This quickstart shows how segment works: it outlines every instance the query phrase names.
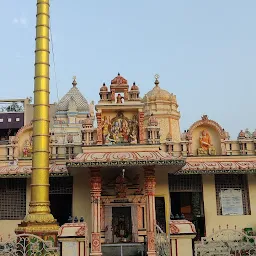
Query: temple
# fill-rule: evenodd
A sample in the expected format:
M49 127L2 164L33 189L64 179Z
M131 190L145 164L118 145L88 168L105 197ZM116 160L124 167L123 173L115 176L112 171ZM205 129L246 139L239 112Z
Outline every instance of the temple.
M160 87L159 76L155 76L155 83L150 91L141 98L139 86L135 83L130 84L125 78L118 74L112 81L99 87L99 100L97 104L88 101L80 91L75 76L69 90L58 103L50 105L50 190L51 212L60 224L67 222L69 216L82 218L88 223L91 249L91 255L103 255L114 245L125 243L140 248L147 240L147 255L156 255L155 240L155 228L156 224L166 233L170 232L169 220L175 216L182 216L196 225L197 239L211 233L213 229L227 225L241 229L248 227L256 228L255 219L256 211L250 203L256 193L256 132L251 133L248 129L240 131L236 140L231 140L228 132L217 122L204 115L192 124L184 132L180 131L180 114L176 96ZM26 100L24 111L18 114L23 121L23 126L9 126L10 131L0 142L0 236L4 238L13 233L18 224L23 220L29 209L32 165L32 114L33 104ZM1 113L0 128L3 122L5 113ZM8 111L7 123L11 115Z

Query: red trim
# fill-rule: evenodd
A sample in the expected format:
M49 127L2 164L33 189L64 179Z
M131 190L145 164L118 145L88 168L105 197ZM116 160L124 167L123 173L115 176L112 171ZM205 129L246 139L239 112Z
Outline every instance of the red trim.
M80 246L81 242L79 242L78 250L79 254L78 255L80 256Z
M176 256L178 256L178 243L177 239L175 239L175 243L176 251Z

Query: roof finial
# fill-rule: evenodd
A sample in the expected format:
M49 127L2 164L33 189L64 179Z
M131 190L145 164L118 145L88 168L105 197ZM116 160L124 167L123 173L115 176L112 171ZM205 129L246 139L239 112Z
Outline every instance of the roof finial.
M73 76L73 80L72 85L75 87L77 84L76 80L76 76Z
M157 74L155 76L155 85L158 86L159 85L159 81L158 80L160 76Z

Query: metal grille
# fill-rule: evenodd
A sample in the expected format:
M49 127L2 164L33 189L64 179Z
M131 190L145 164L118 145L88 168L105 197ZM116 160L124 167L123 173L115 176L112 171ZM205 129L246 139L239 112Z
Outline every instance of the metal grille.
M169 188L170 192L202 192L202 180L201 175L171 175L170 173L169 178Z
M50 177L50 194L72 194L73 192L73 177L69 176L71 177Z
M26 179L22 178L17 178L13 179L11 178L8 178L4 179L0 179L0 219L3 220L19 220L24 218L26 213Z
M221 202L220 193L222 189L241 189L242 193L243 208L244 214L245 215L249 215L251 214L249 198L247 175L239 174L241 175L235 174L217 174L219 175L215 175L215 181L216 195L217 209L217 213L218 215L222 215Z

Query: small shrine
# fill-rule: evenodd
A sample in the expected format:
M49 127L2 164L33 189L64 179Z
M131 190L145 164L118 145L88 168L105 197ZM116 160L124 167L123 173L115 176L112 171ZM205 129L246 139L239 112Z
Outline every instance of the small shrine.
M130 87L127 80L119 74L111 81L110 91L104 82L103 86L100 89L99 96L100 94L100 102L95 106L97 113L96 113L98 129L97 130L97 145L112 145L125 144L129 145L144 144L144 119L143 104L139 96L139 88L134 82L130 89Z

